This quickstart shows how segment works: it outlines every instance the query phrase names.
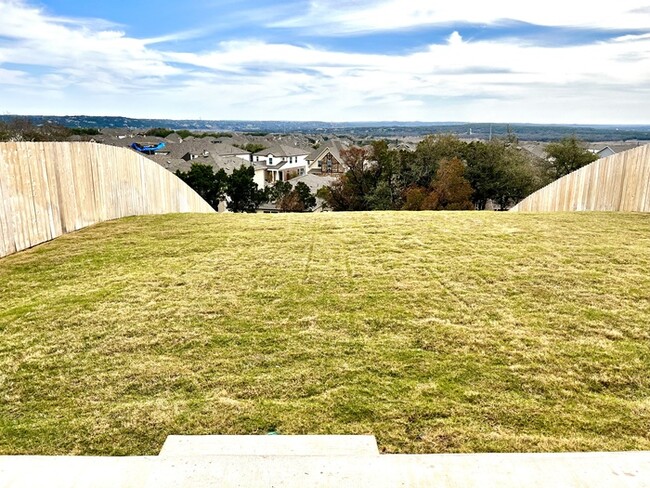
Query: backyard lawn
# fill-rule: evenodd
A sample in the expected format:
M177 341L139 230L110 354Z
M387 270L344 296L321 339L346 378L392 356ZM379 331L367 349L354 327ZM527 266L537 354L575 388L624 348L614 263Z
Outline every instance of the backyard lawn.
M554 214L378 212L371 213L252 215L177 215L129 218L101 224L0 260L0 454L156 455L168 434L375 434L382 451L392 453L618 450L650 450L650 215L590 213Z

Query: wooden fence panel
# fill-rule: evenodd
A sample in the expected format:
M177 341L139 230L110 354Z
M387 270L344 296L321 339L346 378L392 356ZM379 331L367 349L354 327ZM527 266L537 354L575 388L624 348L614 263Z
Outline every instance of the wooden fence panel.
M0 215L5 216L11 215L11 206L10 195L12 195L9 185L8 158L9 152L9 148L4 152L0 152L0 174L6 175L0 179ZM0 219L0 255L6 255L15 252L16 248L15 243L15 234L13 225L7 217Z
M210 213L215 212L205 201L181 180L154 162L128 149L89 143L43 143L12 142L0 144L0 258L62 235L102 221L135 215L189 212Z
M650 145L644 145L631 150L604 158L563 177L534 193L510 210L516 212L600 211L646 212L650 212Z

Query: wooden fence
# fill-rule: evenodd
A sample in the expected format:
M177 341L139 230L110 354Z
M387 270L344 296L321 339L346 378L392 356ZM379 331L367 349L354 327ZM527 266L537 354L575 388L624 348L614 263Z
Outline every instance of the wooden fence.
M177 177L154 162L128 149L90 143L42 143L15 142L0 144L0 257L8 255L96 223L127 216L187 212L209 213L214 211L202 198Z
M511 209L511 211L528 212L591 211L650 212L650 145L645 145L597 161L557 180L533 194Z

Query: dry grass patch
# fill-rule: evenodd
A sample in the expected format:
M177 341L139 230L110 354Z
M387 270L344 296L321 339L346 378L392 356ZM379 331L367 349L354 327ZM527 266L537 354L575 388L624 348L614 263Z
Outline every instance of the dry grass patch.
M174 216L131 218L99 225L0 261L0 454L156 454L168 434L258 434L276 430L282 434L375 434L387 453L650 449L650 215L601 214L379 213L355 214Z

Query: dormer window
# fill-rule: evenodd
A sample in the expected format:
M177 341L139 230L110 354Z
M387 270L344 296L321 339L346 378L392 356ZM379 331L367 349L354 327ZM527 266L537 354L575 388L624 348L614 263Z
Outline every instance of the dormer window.
M273 157L269 157L268 160L269 165L272 165L273 163Z

